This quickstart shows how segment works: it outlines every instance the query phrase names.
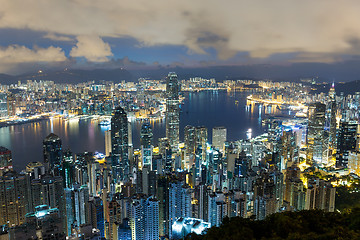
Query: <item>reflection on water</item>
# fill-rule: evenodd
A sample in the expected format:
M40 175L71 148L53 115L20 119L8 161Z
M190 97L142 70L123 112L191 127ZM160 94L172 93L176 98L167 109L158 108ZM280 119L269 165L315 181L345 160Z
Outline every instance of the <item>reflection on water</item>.
M0 128L0 146L4 146L12 150L14 167L17 171L24 169L27 163L33 161L42 161L42 141L49 133L53 132L62 139L63 149L70 148L73 153L77 153L87 151L97 151L104 152L104 132L110 128L98 125L100 120L95 120L87 119L83 120L65 121L60 118L54 118L49 120L21 125ZM267 112L277 111L272 106L260 107L254 104L248 106L246 98L247 94L242 92L209 91L195 93L183 93L186 98L183 105L181 105L180 126L180 138L182 141L184 135L183 130L186 125L205 126L209 129L208 134L211 143L211 128L218 126L225 126L228 130L228 140L232 141L239 139L246 138L246 131L252 128L252 135L255 136L263 132L261 121ZM165 136L165 120L160 121L151 121L154 135L154 144L157 144L157 139ZM131 122L133 143L135 148L139 147L140 141L140 136L141 122Z

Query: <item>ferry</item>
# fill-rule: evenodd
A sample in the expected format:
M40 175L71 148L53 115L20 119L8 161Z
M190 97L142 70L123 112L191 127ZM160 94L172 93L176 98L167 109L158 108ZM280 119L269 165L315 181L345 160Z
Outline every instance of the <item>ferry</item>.
M104 120L100 122L99 125L102 126L108 126L112 123L111 122L110 120Z

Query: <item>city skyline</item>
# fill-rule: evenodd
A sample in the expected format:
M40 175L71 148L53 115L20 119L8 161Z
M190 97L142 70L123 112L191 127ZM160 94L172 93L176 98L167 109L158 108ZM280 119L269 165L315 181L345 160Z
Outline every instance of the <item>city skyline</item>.
M189 234L212 234L213 230L226 224L228 217L232 221L243 221L248 218L259 222L284 212L298 212L304 210L328 212L345 212L339 203L344 202L354 206L343 194L355 194L350 188L340 193L345 186L356 187L360 170L360 130L359 126L360 110L360 91L353 94L337 94L334 83L326 94L313 92L315 79L309 79L299 82L279 82L268 80L233 80L219 81L197 77L179 81L176 72L170 72L165 80L140 79L136 82L115 83L110 81L99 83L93 81L74 84L58 84L51 81L33 81L19 82L15 85L0 85L1 131L5 129L0 139L0 237L8 239L24 237L48 239L52 235L57 239L128 240L182 239ZM18 152L7 147L5 139L15 137L18 125L24 125L38 134L44 126L51 133L42 138L42 156L33 161L30 156L25 157L26 167L19 171L13 166L19 160L12 157ZM77 147L89 147L88 142L99 143L106 154L98 152L96 147L79 151ZM256 129L248 128L245 135L245 123L255 123ZM233 133L233 126L240 127L241 131ZM25 131L20 131L23 135L20 141L25 143ZM27 155L35 149L21 150ZM53 128L54 121L58 121L59 127ZM55 133L65 130L61 137ZM85 127L81 134L77 129ZM30 145L35 146L33 137ZM132 138L136 133L137 142ZM75 141L69 145L70 138Z
M275 0L231 0L223 1L209 0L105 1L87 0L0 0L0 240L25 239L96 240L261 239L360 239L359 219L360 207L360 2L355 0L301 1Z

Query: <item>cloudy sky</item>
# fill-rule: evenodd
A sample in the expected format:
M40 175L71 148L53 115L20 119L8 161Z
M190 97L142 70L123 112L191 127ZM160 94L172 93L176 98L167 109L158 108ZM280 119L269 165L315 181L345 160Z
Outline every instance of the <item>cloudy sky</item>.
M118 67L137 68L180 65L185 66L246 65L259 64L290 65L296 63L324 63L333 64L360 60L360 0L303 0L299 1L285 0L217 0L86 0L0 0L0 72L14 74L42 67L46 69L69 67Z

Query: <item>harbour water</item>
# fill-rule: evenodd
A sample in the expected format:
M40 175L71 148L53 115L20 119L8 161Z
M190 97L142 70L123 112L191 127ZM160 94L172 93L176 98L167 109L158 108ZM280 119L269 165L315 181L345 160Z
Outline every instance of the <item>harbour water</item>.
M99 125L100 120L90 119L67 121L61 118L54 118L54 119L31 123L0 128L0 145L9 148L12 152L14 169L18 171L24 169L27 164L32 161L43 161L42 152L42 142L45 137L52 132L60 137L63 145L63 149L69 149L74 153L78 153L86 151L96 152L94 151L104 152L105 141L104 136L105 132L109 127ZM261 134L264 130L261 123L266 111L274 111L259 105L246 105L246 97L250 94L245 92L210 91L204 91L200 92L184 92L185 100L181 106L180 123L180 140L183 140L183 130L186 125L200 126L204 126L208 128L209 143L211 140L212 128L218 126L223 126L227 128L227 137L229 141L233 141L246 138L246 132L251 128L253 136ZM151 122L153 128L154 138L154 144L157 145L157 139L165 136L165 118L161 121L157 121ZM135 148L139 147L141 122L135 120L132 124L132 135L133 143Z

